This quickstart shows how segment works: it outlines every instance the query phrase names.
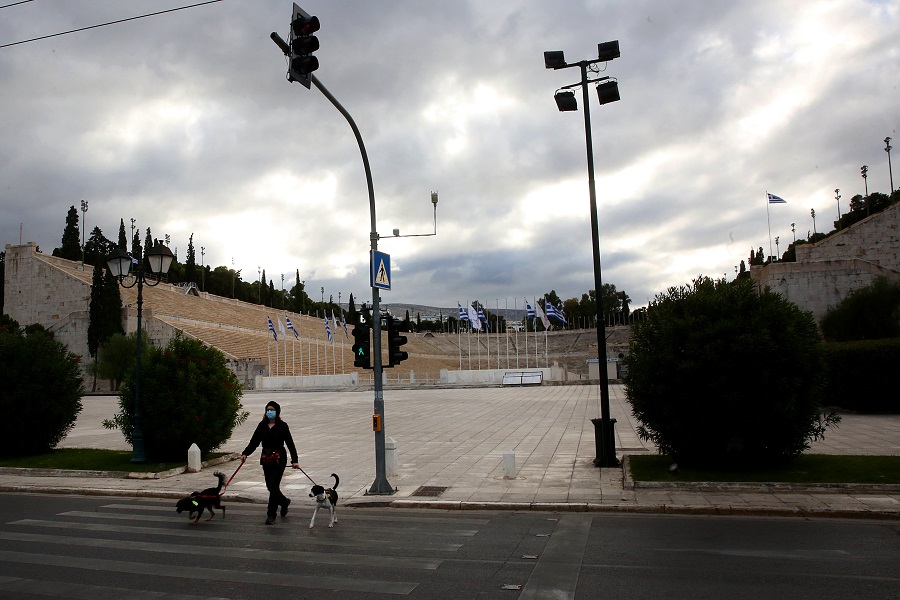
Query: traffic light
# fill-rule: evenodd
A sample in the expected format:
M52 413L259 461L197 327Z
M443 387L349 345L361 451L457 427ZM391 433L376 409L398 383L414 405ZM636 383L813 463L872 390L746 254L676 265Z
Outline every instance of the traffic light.
M407 337L400 334L404 331L403 324L400 320L390 317L388 319L388 350L389 366L392 367L398 365L404 360L408 359L408 352L401 350L402 346L408 342Z
M371 363L370 337L371 331L367 325L362 323L357 323L352 330L352 334L354 338L354 345L351 347L354 354L354 366L366 369L371 369Z
M319 40L313 34L321 28L318 18L310 15L294 3L290 31L290 38L289 42L290 50L288 80L292 82L296 80L309 89L311 84L310 74L319 68L318 59L311 54L319 49Z

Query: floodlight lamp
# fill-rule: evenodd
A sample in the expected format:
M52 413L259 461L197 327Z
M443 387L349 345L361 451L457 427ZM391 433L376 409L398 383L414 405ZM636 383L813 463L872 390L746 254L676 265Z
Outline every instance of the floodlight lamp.
M618 40L615 40L598 44L598 60L603 61L608 61L620 57L619 44Z
M550 69L558 69L566 66L566 64L563 51L545 51L544 54L545 68Z
M596 87L600 105L602 105L620 100L617 82L615 81L607 81L597 85Z
M570 91L559 91L554 96L559 111L564 112L577 111L577 103L574 92Z
M438 202L438 193L436 192L431 192L431 201L435 208Z

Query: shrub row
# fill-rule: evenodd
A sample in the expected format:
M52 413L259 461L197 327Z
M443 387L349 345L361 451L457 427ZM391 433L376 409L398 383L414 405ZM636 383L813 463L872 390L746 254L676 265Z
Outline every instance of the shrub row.
M900 368L900 338L828 343L822 345L825 359L827 384L824 393L822 405L862 412L900 412Z

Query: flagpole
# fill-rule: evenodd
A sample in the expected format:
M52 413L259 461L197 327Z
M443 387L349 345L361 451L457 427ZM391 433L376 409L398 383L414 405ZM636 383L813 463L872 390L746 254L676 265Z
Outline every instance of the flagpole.
M772 255L772 240L770 220L769 211L769 204L768 193L766 190L766 204L767 220L769 240L770 250L770 258Z
M519 369L519 349L518 332L519 328L516 326L515 333L515 337L516 359L516 368ZM517 314L517 299L518 298L514 297L514 314L518 315Z
M523 298L526 304L525 329L525 349L526 363L525 368L528 368L529 361L528 340L528 326L527 299Z
M471 331L472 327L471 320L469 320L469 325L467 329L467 346L468 366L468 370L472 370L471 351ZM471 305L467 299L467 307ZM467 314L468 316L468 309Z
M508 317L508 298L505 298L505 317L504 322L505 326L504 329L506 340L506 349L507 369L511 368L510 367L509 354L509 340ZM499 311L499 305L498 307L498 313Z
M535 306L535 313L533 329L534 344L535 356L536 361L535 364L535 368L539 368L539 354L537 332L537 309ZM536 298L533 298L533 303L534 301L537 307Z

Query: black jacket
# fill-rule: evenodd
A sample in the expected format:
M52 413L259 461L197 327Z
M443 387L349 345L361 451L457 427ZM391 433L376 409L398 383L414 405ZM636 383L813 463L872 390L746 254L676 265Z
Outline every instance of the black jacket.
M298 457L297 452L288 425L284 421L277 419L274 424L270 429L268 420L261 421L257 426L249 443L242 453L247 456L251 455L260 444L264 450L274 450L280 452L281 455L280 464L285 467L287 463L287 456L284 448L285 444L290 452L291 459L291 463L298 463Z

